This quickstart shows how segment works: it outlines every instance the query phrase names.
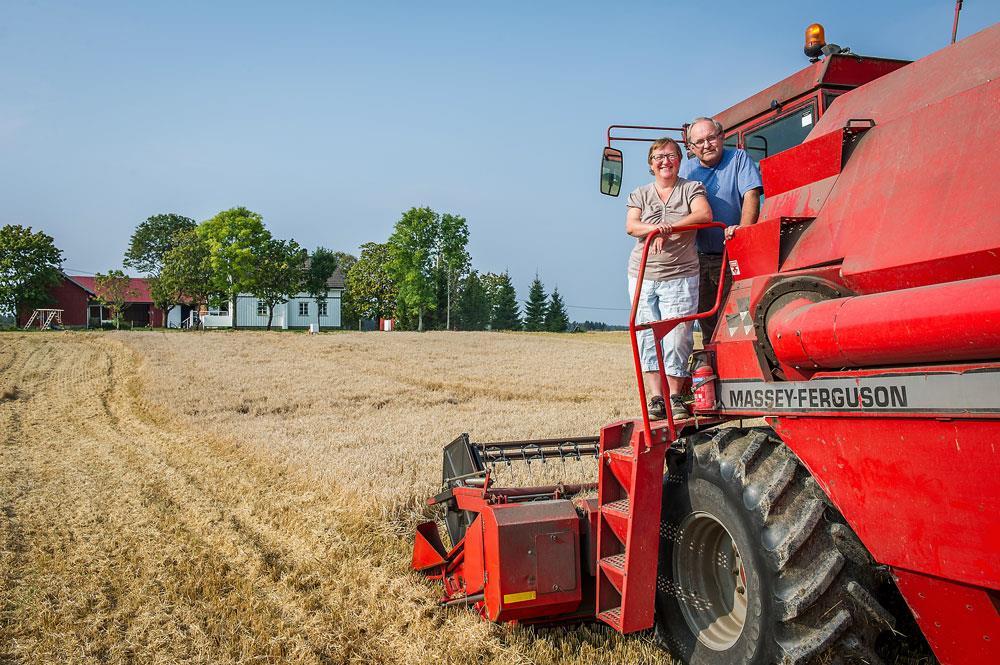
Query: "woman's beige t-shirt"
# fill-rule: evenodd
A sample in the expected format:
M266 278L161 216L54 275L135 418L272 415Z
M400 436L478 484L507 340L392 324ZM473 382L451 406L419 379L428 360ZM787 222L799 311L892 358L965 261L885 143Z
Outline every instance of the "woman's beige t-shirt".
M679 221L691 213L691 202L698 196L707 197L704 185L697 181L678 178L665 203L661 201L654 182L638 187L629 196L627 207L639 208L642 222L648 224L669 224ZM695 244L696 232L672 233L666 237L662 252L658 254L649 253L643 280L659 281L692 276L699 274L699 264ZM627 273L631 277L637 277L645 238L637 238L637 243L630 255Z

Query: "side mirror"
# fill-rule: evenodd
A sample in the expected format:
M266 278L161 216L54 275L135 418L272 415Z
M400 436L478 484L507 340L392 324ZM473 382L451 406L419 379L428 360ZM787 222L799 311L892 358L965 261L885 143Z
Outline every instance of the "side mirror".
M606 147L603 151L602 157L600 186L602 194L617 197L620 192L622 182L623 166L623 159L621 151L614 148Z

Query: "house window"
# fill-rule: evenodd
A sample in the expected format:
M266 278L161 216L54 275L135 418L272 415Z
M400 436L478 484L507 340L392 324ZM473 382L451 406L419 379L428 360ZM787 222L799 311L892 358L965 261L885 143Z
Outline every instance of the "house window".
M257 302L257 316L262 317L267 316L268 310L266 303L262 302Z
M324 317L328 316L328 309L326 300L318 303L318 311L320 317Z
M298 312L299 316L309 316L309 302L298 302Z

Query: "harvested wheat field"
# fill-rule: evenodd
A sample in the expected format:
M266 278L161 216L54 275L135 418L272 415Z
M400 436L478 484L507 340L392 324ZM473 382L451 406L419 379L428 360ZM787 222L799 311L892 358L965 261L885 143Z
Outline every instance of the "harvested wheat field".
M440 610L436 587L408 569L414 526L429 515L423 500L439 489L442 446L464 430L478 441L597 434L601 425L634 413L630 351L625 334L547 335L470 333L300 335L275 333L88 333L0 334L0 663L270 663L625 663L670 662L666 655L641 636L624 638L599 625L546 629L494 626L463 609ZM595 479L595 462L549 464L530 478Z

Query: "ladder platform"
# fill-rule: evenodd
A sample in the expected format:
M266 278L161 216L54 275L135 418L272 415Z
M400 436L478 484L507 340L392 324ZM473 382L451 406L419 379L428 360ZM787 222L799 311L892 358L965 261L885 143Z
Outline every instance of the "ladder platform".
M603 622L609 625L617 631L621 632L621 607L615 607L607 610L603 611L598 614L598 619Z
M628 497L610 503L602 505L602 512L606 513L611 512L619 513L622 517L629 517L630 502Z
M603 558L598 562L602 572L620 593L624 584L626 562L625 560L626 556L624 552L619 554Z

